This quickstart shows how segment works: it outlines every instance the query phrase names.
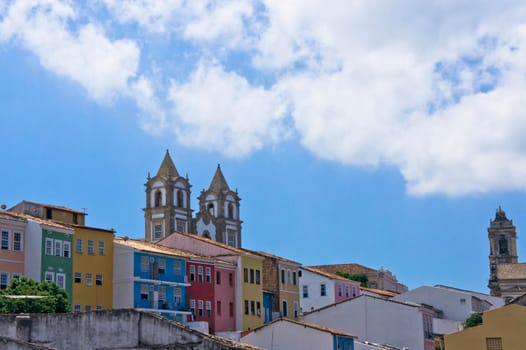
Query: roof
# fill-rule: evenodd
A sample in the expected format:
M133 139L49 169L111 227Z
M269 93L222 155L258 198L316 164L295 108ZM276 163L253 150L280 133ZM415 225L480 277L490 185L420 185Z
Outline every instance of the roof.
M209 191L218 192L220 192L224 190L229 191L230 191L230 189L225 179L220 167L220 164L218 164L217 168L210 185L209 187Z
M10 215L17 216L17 217L25 219L29 221L33 221L38 223L44 225L51 227L58 228L66 230L73 231L72 227L49 220L44 219L32 216L28 214L26 214L15 212L9 212Z
M496 267L497 279L526 279L526 263L511 263L509 264L497 264Z
M179 177L179 174L171 158L168 150L166 150L166 153L159 169L157 173L157 176L168 178L171 177Z
M400 294L395 292L385 290L370 288L365 287L361 287L362 290L371 292L376 294L381 295L388 297L394 297Z
M126 238L115 238L114 241L116 243L122 245L141 251L160 254L170 255L174 255L182 257L191 258L204 258L204 256L197 255L183 250L172 248L157 244L144 241L145 240L137 240Z
M12 220L14 221L23 222L27 222L27 219L13 214L17 214L16 213L12 213L4 210L1 210L0 213L0 219Z
M323 265L311 266L311 267L329 272L335 274L333 273L339 272L351 274L359 274L376 273L379 271L359 264L353 263L349 263L345 264L337 264Z
M355 341L355 344L358 343L364 347L373 349L390 350L399 350L401 349L393 346L366 341L360 342L362 341Z
M281 322L287 322L295 324L300 326L309 328L324 332L330 333L334 335L343 336L353 338L357 338L357 337L349 333L315 324L308 323L302 322L287 318L281 317L270 322L257 327L249 331L244 335L249 334L270 326L276 323Z
M187 237L204 242L210 244L226 249L227 249L238 254L245 255L250 255L254 256L256 254L249 252L250 251L244 249L231 246L228 245L220 242L215 241L215 240L199 236L199 235L180 232L175 232L166 237L168 237L174 234L181 235ZM158 242L162 242L164 240L162 240Z
M291 260L284 258L280 256L274 255L266 252L260 251L255 251L248 249L244 248L240 248L248 252L268 258L274 259L289 263L294 264L301 265L301 263Z
M506 217L506 214L504 210L502 210L500 205L496 211L495 218L494 220L490 220L490 228L513 228L513 222Z
M41 203L24 200L23 201L17 204L8 210L12 210L15 207L23 203L26 203L40 206L45 207L47 207L55 209L84 215L88 215L88 214L82 211L75 210L67 207Z
M68 226L81 229L94 230L101 231L113 234L116 232L114 229L107 229L95 227L83 225L73 224L65 224Z
M321 270L317 268L312 267L302 266L302 269L324 276L331 279L336 279L348 282L352 281L352 280L345 278L336 274L331 273ZM357 281L353 281L353 282L357 282L358 283Z

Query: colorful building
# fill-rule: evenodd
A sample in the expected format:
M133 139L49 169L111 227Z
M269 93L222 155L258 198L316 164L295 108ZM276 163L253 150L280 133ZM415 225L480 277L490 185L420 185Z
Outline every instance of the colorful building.
M173 320L184 322L191 320L192 314L187 307L187 288L190 284L186 275L186 263L189 258L200 258L193 254L143 241L120 238L114 240L113 291L113 308L134 308L154 312Z
M25 243L27 220L23 218L13 215L1 209L0 214L0 231L1 235L0 250L0 289L4 289L8 287L11 279L21 277L24 273L25 247Z
M224 244L208 238L201 237L197 235L180 233L177 232L170 235L157 243L166 246L187 251L204 256L211 256L231 263L236 266L236 271L234 284L235 288L235 302L234 309L236 318L235 330L245 330L252 329L262 324L264 320L262 307L263 303L262 273L263 267L263 257L254 254L247 251ZM216 303L218 299L216 295Z
M276 318L281 317L298 318L300 309L299 284L299 273L301 265L300 263L264 252L247 250L248 251L263 258L263 284L264 298L263 302L264 310L264 322L268 322Z
M113 246L114 232L111 230L78 225L74 225L73 246L73 298L72 303L74 312L107 309L112 309L113 299Z
M357 297L361 295L360 283L316 268L302 266L300 270L299 284L300 286L300 304L302 312L308 312L332 304Z
M24 200L8 210L10 211L25 214L42 219L63 223L85 225L85 216L88 214L76 210L61 206L32 202Z
M483 313L483 324L454 333L445 336L445 349L450 350L483 349L493 350L512 349L524 349L526 342L526 333L522 330L526 322L526 307L516 304L511 304L500 308Z

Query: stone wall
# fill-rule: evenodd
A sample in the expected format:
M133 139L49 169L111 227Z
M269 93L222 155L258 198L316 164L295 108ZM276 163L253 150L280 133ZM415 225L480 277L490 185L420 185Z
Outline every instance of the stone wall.
M223 338L213 336L193 330L178 323L169 321L159 316L130 309L108 310L83 313L15 315L0 315L0 337L15 339L19 342L5 340L10 349L28 349L27 344L30 343L61 350L74 349L97 349L101 350L118 349L181 349L204 350L258 349L259 348L239 343Z

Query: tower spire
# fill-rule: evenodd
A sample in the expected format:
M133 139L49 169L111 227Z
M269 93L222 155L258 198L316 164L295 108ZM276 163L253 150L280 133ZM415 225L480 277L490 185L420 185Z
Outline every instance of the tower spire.
M159 169L157 173L157 176L168 177L179 177L179 174L167 149L163 160Z
M230 191L230 189L221 170L220 164L218 164L217 167L216 171L209 187L209 191L217 192L224 191L222 190Z

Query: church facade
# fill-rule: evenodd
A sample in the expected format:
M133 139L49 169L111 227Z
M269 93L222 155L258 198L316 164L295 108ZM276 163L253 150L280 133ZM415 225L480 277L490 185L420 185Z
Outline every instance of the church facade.
M174 232L192 233L207 238L235 247L241 247L241 241L240 198L237 192L230 189L219 165L216 170L208 189L201 191L199 198L199 209L194 217L190 204L191 194L191 186L188 176L183 177L179 173L170 155L167 150L157 174L151 178L149 173L145 184L146 200L146 205L144 209L145 223L145 240L156 242Z
M499 207L496 212L495 219L490 221L490 225L488 228L488 236L490 247L489 263L490 267L490 276L488 286L492 295L502 297L507 303L519 296L526 294L526 263L518 263L518 258L516 242L517 237L516 228L511 220L506 217L506 213Z

